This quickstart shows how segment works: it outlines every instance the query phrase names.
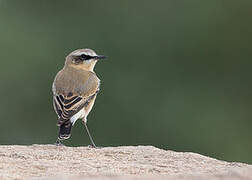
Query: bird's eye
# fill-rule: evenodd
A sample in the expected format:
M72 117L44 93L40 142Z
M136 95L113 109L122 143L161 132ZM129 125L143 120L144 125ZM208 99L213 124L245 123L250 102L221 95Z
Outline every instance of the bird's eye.
M83 61L89 60L95 57L92 56L83 54L81 56L80 54L80 59Z
M88 58L88 56L84 54L82 54L81 57L82 60L87 60Z

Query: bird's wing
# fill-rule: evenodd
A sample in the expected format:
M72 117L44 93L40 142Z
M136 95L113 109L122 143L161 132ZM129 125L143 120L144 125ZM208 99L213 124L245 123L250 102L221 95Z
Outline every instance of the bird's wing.
M54 109L58 116L58 125L65 124L69 124L70 122L71 117L73 116L86 106L87 106L92 99L93 99L96 94L94 94L88 97L84 97L77 95L75 95L70 92L68 96L64 96L63 94L54 95L53 100Z
M67 124L71 123L70 122L71 117L72 117L82 109L88 105L91 100L95 97L99 90L99 80L96 76L95 74L89 74L87 79L85 76L78 75L75 79L75 81L72 80L67 78L70 77L67 73L61 74L63 73L59 73L56 77L56 78L53 84L53 101L54 109L58 116L58 125ZM84 77L85 78L80 78L80 77Z

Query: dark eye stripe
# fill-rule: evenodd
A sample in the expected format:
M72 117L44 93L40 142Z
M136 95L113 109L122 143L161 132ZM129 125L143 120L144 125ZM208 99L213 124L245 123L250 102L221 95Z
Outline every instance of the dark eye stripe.
M88 60L93 58L95 57L91 56L88 55L83 54L80 56L82 60Z

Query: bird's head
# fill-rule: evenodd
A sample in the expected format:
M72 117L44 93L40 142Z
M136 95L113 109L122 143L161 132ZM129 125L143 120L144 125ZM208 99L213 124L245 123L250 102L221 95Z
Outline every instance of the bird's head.
M105 59L106 57L102 55L98 55L91 49L79 49L72 52L66 57L65 66L68 67L70 66L73 67L80 69L88 70L89 71L93 71L95 65L98 60Z

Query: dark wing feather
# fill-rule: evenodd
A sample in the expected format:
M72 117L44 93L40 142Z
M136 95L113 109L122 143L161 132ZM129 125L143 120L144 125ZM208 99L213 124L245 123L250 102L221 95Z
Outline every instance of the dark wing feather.
M84 98L80 96L74 95L71 92L72 96L65 96L61 94L59 95L54 95L53 101L55 112L57 113L58 117L58 125L65 124L69 124L70 122L71 117L75 115L77 113L83 108L88 105L90 101L94 98L95 94L86 98Z

